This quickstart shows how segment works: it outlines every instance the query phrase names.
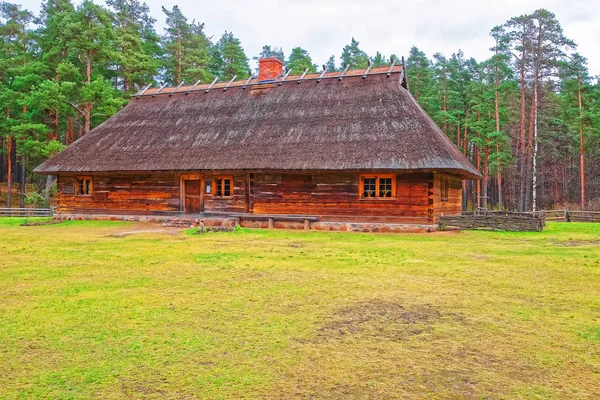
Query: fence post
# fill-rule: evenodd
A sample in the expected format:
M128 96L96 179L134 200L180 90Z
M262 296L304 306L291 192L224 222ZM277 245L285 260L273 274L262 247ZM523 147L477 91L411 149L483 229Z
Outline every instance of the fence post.
M564 222L570 222L570 219L568 209L566 205L565 204L564 213Z

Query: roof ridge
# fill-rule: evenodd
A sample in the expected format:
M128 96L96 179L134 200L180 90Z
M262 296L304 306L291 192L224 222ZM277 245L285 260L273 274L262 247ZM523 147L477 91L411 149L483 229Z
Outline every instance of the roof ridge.
M344 73L344 71L336 71L326 72L322 77L323 72L298 75L288 75L282 74L273 81L269 82L261 82L255 77L237 80L231 82L227 81L220 82L217 80L212 83L201 83L203 84L169 86L163 85L157 88L145 88L137 93L130 96L136 98L163 95L168 94L170 96L183 93L188 94L191 92L221 89L241 88L245 89L251 86L281 84L290 82L317 81L324 79L330 79L337 78L340 80L347 78L366 77L374 75L380 75L385 74L389 75L403 72L403 68L402 64L392 64L392 65L350 70Z

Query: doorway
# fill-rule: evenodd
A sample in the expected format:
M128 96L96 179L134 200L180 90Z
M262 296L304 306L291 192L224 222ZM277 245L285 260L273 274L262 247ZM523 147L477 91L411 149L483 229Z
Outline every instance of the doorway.
M183 210L182 211L187 214L198 214L204 212L203 184L203 178L199 175L187 175L181 177L181 189L183 202L182 206Z

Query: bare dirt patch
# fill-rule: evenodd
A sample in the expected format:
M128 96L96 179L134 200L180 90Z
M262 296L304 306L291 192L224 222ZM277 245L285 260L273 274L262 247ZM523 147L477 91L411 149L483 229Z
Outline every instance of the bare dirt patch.
M430 331L432 324L444 317L438 309L431 305L403 305L399 303L374 299L359 302L341 309L333 316L332 320L321 327L318 332L316 340L320 342L335 339L356 335L400 341L412 336L421 334Z

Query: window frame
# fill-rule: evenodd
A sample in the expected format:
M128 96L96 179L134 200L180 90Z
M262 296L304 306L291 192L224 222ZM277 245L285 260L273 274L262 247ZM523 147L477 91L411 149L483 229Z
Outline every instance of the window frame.
M359 174L359 199L364 200L386 201L387 200L395 200L397 195L396 190L396 182L397 178L395 174L382 174L375 173L371 174ZM391 182L392 186L391 191L392 192L390 197L379 197L380 189L380 178L391 178ZM375 178L375 197L364 197L364 178Z
M74 187L74 192L76 196L91 196L93 192L93 180L91 176L77 176L74 183L75 189ZM80 181L84 181L84 188L85 186L85 181L89 179L89 193L84 193L80 192Z
M213 198L220 199L229 199L233 198L234 192L234 180L233 176L229 175L221 175L217 176L213 176L212 183L213 184L212 189L212 194ZM224 181L228 179L230 180L230 195L228 196L219 196L217 195L218 191L217 180L220 180L218 179L222 180L222 186L221 190L223 194L225 192L224 187Z

